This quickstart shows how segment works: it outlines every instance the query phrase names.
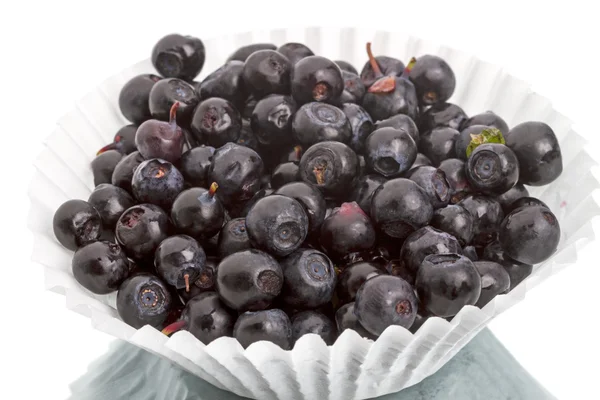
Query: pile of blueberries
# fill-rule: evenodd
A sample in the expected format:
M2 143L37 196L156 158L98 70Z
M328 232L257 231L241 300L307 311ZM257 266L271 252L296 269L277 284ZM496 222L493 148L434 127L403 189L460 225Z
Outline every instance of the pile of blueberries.
M96 187L88 200L70 200L59 207L54 216L54 232L60 244L75 252L72 262L73 277L87 290L102 295L117 291L117 309L122 320L136 329L148 324L168 334L185 329L206 344L222 336L234 336L244 347L264 339L289 350L304 333L318 334L329 345L348 328L372 340L393 324L415 332L431 315L450 319L466 306L483 307L497 295L509 292L532 272L533 265L544 261L556 251L561 234L557 218L543 202L529 196L526 186L548 185L562 173L562 156L556 136L546 123L531 121L512 127L490 110L469 118L459 106L448 102L457 83L452 69L442 58L426 54L407 63L386 55L374 57L367 43L367 60L360 74L349 62L324 59L301 43L257 44L241 47L218 69L199 82L194 80L204 66L205 47L199 38L174 34L161 38L152 51L152 63L160 75L144 74L130 79L118 96L121 112L132 124L122 127L91 163Z

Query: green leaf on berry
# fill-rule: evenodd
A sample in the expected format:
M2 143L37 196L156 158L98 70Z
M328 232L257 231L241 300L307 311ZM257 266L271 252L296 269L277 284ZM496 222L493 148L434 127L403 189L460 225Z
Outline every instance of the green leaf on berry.
M482 144L489 143L494 143L505 144L505 140L500 130L495 128L485 128L481 133L477 135L471 134L471 140L466 150L467 159L475 149Z

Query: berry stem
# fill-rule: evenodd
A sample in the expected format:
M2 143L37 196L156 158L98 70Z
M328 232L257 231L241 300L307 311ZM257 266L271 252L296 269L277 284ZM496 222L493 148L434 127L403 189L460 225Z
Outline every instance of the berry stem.
M209 195L211 198L214 197L215 194L219 186L216 182L213 182L210 186L209 191Z
M412 57L409 62L406 66L401 76L403 78L407 79L411 71L415 64L416 64L417 60L415 57Z
M374 56L373 55L371 48L371 42L367 42L366 47L367 54L372 68L375 74L375 77L378 78L383 76L383 74Z
M180 105L179 101L176 101L172 106L170 110L170 116L169 123L173 130L174 129L175 130L177 126L176 121L176 117L177 111Z
M187 325L186 321L182 320L179 320L169 325L162 330L162 333L168 336L169 336L185 327Z
M97 156L107 151L112 150L116 150L116 142L113 142L101 148L96 154L96 156Z
M396 87L396 77L392 76L388 76L380 78L371 85L368 90L369 93L389 93L394 91Z
M314 174L318 185L321 185L325 183L324 175L326 167L322 166L315 166L313 170L313 172Z
M189 292L190 288L190 285L189 274L185 274L184 277L186 292Z
M296 157L296 161L300 161L302 154L302 147L299 145L298 145L294 147L295 157Z

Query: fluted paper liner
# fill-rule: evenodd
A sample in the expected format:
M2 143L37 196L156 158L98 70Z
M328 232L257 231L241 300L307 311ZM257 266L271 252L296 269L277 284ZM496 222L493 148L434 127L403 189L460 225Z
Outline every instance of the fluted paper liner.
M534 120L547 122L557 134L563 154L564 173L549 186L529 189L530 193L544 201L555 213L561 224L562 236L558 251L548 260L534 268L534 273L509 294L498 296L483 309L467 306L449 322L440 318L430 318L414 335L402 327L390 326L375 342L362 338L354 331L345 331L332 346L328 346L316 335L303 336L291 351L285 351L270 342L255 343L245 350L234 338L221 338L206 346L186 331L179 332L169 338L150 326L136 330L120 320L115 308L116 294L102 296L91 294L74 280L71 270L72 253L61 246L53 236L52 221L55 210L67 199L87 199L94 187L90 164L98 149L110 141L119 128L128 123L118 109L118 95L123 84L134 75L155 71L148 59L110 78L74 105L75 109L60 119L55 130L45 142L45 148L35 162L36 170L30 188L31 207L28 224L34 235L33 261L44 266L46 288L65 295L67 307L90 318L94 327L163 357L218 387L246 397L263 400L359 400L394 392L415 384L437 371L497 315L525 298L527 291L562 268L575 263L579 249L594 240L592 218L600 214L595 192L600 185L590 170L596 163L585 150L586 141L573 130L571 121L553 109L547 99L531 91L528 84L505 73L502 69L455 50L402 34L356 29L308 28L310 29L262 31L205 40L207 55L202 77L217 68L236 47L253 42L272 42L279 45L289 41L304 42L316 53L332 59L348 60L360 70L366 60L365 43L372 40L375 53L395 56L405 61L424 54L436 54L446 59L456 73L458 87L450 101L461 106L469 116L491 109L504 118L511 127L523 121Z

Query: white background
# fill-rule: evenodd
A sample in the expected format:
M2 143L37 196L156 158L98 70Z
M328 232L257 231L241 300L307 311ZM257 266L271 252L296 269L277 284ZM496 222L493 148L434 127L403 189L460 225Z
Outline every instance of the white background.
M576 121L578 132L591 138L599 134L600 75L598 14L591 1L530 2L392 1L373 0L356 2L310 1L179 1L47 1L0 2L0 141L3 155L0 159L1 245L0 283L1 337L0 365L5 366L0 377L1 399L64 399L69 395L67 384L85 372L86 365L105 351L111 338L91 328L88 319L66 310L62 296L44 292L41 270L29 262L31 239L25 226L28 203L26 193L33 160L44 137L51 132L55 121L73 106L73 102L105 78L148 56L155 41L165 34L175 32L206 37L234 31L303 26L360 26L403 31L458 48L505 67L512 73L533 84L533 89L552 100L556 108ZM531 292L525 301L493 322L492 330L523 365L559 399L598 399L596 384L600 346L598 331L600 266L591 246L578 263Z

